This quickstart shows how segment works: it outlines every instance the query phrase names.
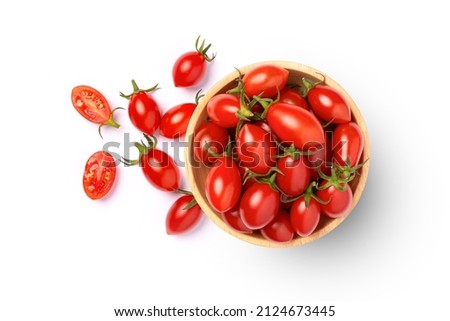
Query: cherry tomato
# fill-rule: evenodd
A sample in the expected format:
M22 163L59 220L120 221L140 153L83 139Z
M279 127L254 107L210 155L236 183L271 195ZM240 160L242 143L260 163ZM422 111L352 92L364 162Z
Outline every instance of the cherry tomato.
M333 185L331 185L325 189L317 191L317 197L323 201L328 203L320 205L322 213L332 218L336 218L343 215L351 208L353 197L352 191L348 185L342 192ZM320 185L321 186L325 185L327 181L323 181ZM340 185L344 188L344 182Z
M280 93L280 95L279 102L297 106L307 110L309 110L309 108L308 104L306 100L297 90L289 88L284 88Z
M228 143L228 131L224 128L217 125L211 122L207 122L201 126L195 131L195 135L193 141L194 157L196 161L200 161L205 164L213 163L216 157L215 157L208 152L208 147L215 153L219 154L223 153Z
M289 74L288 70L285 69L276 65L268 64L262 64L264 65L259 65L250 70L243 76L242 81L244 86L245 94L251 98L258 95L262 94L263 98L269 97L273 97L277 95L279 91L283 90L287 82Z
M364 146L364 139L363 134L360 128L355 122L350 122L345 124L341 124L336 127L333 133L333 142L334 146L333 151L333 155L334 161L338 164L342 166L346 165L348 161L351 168L357 165L362 154Z
M168 211L166 218L166 232L170 235L174 235L184 233L191 230L195 227L202 217L202 213L201 209L198 204L192 204L195 198L191 195L183 195L175 201Z
M143 90L139 89L139 88L134 80L132 80L133 91L130 95L120 94L123 98L129 99L128 109L129 117L133 125L140 131L149 135L153 135L157 129L160 123L161 117L160 111L157 103L149 93L158 89L157 85L151 88Z
M276 143L272 138L271 134L254 124L245 124L239 132L236 141L236 148L238 157L240 161L240 165L246 167L250 170L256 173L261 174L267 173L269 169L275 165L276 163L277 148Z
M174 64L173 68L172 73L173 80L176 87L189 87L194 85L201 81L204 76L206 72L206 62L211 62L215 58L215 54L210 57L206 54L211 45L204 47L205 41L202 42L199 47L199 44L200 37L198 37L195 45L196 51L187 52L182 55L178 58Z
M100 134L101 127L105 125L119 128L120 126L113 118L113 114L116 109L112 110L107 100L99 91L92 87L84 85L74 87L72 90L71 97L73 106L84 118L93 123L100 124L99 131Z
M311 176L311 171L309 167L306 163L306 160L304 156L300 156L296 159L290 155L279 158L277 164L277 168L284 174L278 173L276 176L276 183L279 188L283 191L283 193L289 196L297 196L303 193L309 185Z
M273 189L268 184L262 183L255 183L246 190L242 196L239 205L239 209L242 220L248 228L254 230L262 228L270 223L275 217L278 212L280 205L279 192Z
M320 216L321 212L320 205L314 198L310 198L308 206L306 206L305 197L303 196L298 199L294 201L290 211L290 217L292 225L295 231L299 236L304 237L308 236L314 232L318 225L320 220Z
M235 206L234 208L227 212L223 213L221 213L222 220L230 227L235 230L242 233L252 233L253 231L246 226L245 225L242 220L240 216L239 210L239 206Z
M287 242L292 240L294 236L294 232L289 215L285 210L279 209L277 214L275 218L269 224L265 226L261 229L261 233L263 237L269 240L276 242Z
M219 94L211 98L207 105L207 113L212 122L222 127L227 128L232 128L237 126L239 119L236 114L240 109L240 100L237 96L230 94Z
M193 103L184 103L176 106L167 111L163 116L161 120L160 127L160 134L165 137L169 138L173 138L182 137L185 135L190 119L197 105Z
M216 211L222 213L230 210L238 203L241 192L242 185L240 172L236 163L229 157L224 156L217 159L212 167L209 171L206 178L205 187L206 196L209 203Z
M171 156L164 152L156 148L152 148L141 157L141 164L144 175L151 184L157 188L164 191L174 191L180 188L181 178L178 166L176 164Z
M87 196L93 200L96 200L101 198L108 194L112 188L114 184L116 176L116 165L114 157L110 154L102 151L98 151L91 155L87 161L85 167L83 177L83 187Z
M267 121L273 132L278 138L285 142L291 142L300 150L304 150L314 146L323 145L325 142L325 137L323 129L317 118L307 110L292 105L281 103L275 103L268 109L267 116Z
M336 124L349 122L351 119L351 111L344 97L334 88L326 85L320 85L315 85L315 86L308 91L307 98L313 112L322 120L326 122L331 122Z

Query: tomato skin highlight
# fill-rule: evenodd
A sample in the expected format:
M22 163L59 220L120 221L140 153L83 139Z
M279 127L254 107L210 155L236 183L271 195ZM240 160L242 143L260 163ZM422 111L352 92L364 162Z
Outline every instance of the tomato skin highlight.
M218 94L210 99L207 105L207 113L212 122L222 127L227 128L232 128L237 126L239 119L236 114L240 109L240 100L237 96L229 94Z
M284 142L292 142L297 149L304 150L312 146L319 146L325 144L325 135L322 126L316 117L307 110L292 105L281 103L275 103L268 109L267 116L267 121L276 137L280 139Z
M276 65L268 64L262 64L264 65L259 65L250 70L243 76L242 81L244 85L245 94L250 98L259 95L263 93L261 97L265 98L269 97L273 97L277 95L279 91L283 90L287 82L289 74L288 70L285 69Z
M306 110L309 110L309 106L306 99L302 96L300 94L297 90L290 88L284 88L280 93L280 95L279 102L300 107Z
M255 183L246 190L242 196L239 203L239 209L242 221L250 229L254 230L262 228L270 223L275 217L278 212L280 205L279 192L272 189L268 184L260 183Z
M191 195L183 195L175 201L168 211L166 218L166 230L167 234L171 235L175 235L185 233L193 229L197 225L200 220L202 216L202 212L200 206L196 204L189 208L185 209L190 203L195 198Z
M316 116L326 122L331 122L335 124L345 123L351 121L351 110L344 97L334 88L326 85L317 85L310 89L307 95L308 102Z
M321 212L331 218L337 218L341 216L347 212L351 208L353 197L352 191L348 185L344 191L340 191L334 186L332 185L327 188L322 190L319 189L317 192L317 197L323 201L328 203L320 205L321 209ZM327 182L325 181L320 184L321 187Z
M93 200L101 199L107 195L113 187L115 182L117 169L114 157L109 153L102 151L98 151L89 157L86 163L83 175L83 187L84 191L89 198Z
M308 206L306 206L305 198L303 196L293 202L290 212L290 217L293 228L298 235L302 237L306 237L312 234L315 230L319 224L321 211L319 203L313 198L310 199Z
M244 124L241 129L236 140L236 149L238 157L240 161L240 166L246 167L255 173L260 174L268 173L268 170L276 164L277 146L270 133L269 133L257 125L251 124Z
M277 214L275 218L269 224L265 226L261 229L261 233L263 237L271 241L278 242L287 242L292 240L294 236L294 232L289 215L289 213L282 209L279 209Z
M216 158L208 153L208 147L215 153L219 154L223 153L228 143L229 136L228 131L224 128L217 125L211 122L207 122L198 128L195 132L193 142L194 160L207 164L214 162Z
M222 220L231 228L237 231L243 233L250 234L254 231L250 229L243 223L243 222L240 216L239 210L239 206L235 206L234 208L226 212L222 213L221 214Z
M176 87L190 87L196 84L202 80L205 74L206 70L206 61L204 56L200 53L196 51L193 51L185 53L178 58L174 64L173 68L172 73L173 80Z
M178 167L172 157L166 153L156 148L152 148L145 154L141 157L141 164L144 175L153 186L163 191L174 191L180 188L181 182L181 176Z
M196 108L196 104L192 103L184 103L175 106L167 111L161 118L160 127L160 134L165 137L170 138L174 138L183 137L185 134L191 117Z
M144 133L149 135L153 135L157 129L160 123L161 117L160 111L158 105L154 99L147 93L143 91L139 91L131 96L128 109L129 117L133 125L140 131Z
M297 196L303 193L309 185L311 177L311 171L308 165L306 164L306 160L304 156L300 156L296 161L292 156L288 155L278 159L277 165L278 169L284 174L278 173L276 176L276 182L278 186L283 192L285 194L289 196Z
M217 159L212 167L209 171L206 178L205 187L206 196L209 203L214 210L220 213L226 212L230 210L238 203L242 187L241 175L237 164L229 157L224 156Z
M342 166L346 165L347 160L349 160L350 167L353 167L357 165L362 154L364 146L364 139L363 134L361 128L357 124L353 122L348 122L350 123L341 124L336 127L333 133L333 142L334 146L333 151L333 160L338 164Z

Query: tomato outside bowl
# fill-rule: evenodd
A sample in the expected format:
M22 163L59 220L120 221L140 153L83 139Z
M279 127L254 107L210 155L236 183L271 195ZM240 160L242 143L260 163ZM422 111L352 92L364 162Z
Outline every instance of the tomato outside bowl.
M299 63L287 61L266 61L248 65L239 69L242 75L260 64L274 64L289 70L288 84L301 84L303 76L314 81L322 81L327 85L338 90L346 100L351 110L352 121L358 124L362 131L364 138L364 147L360 161L367 160L363 167L359 171L359 175L349 183L353 193L353 199L350 209L338 218L329 218L322 214L319 224L313 233L306 237L294 236L293 240L286 242L274 242L263 237L260 232L254 232L250 234L238 232L230 227L223 221L221 213L216 212L210 205L206 197L205 188L206 177L210 168L200 163L194 159L193 139L195 131L206 122L208 117L206 106L211 98L232 88L236 87L239 74L237 70L232 72L213 85L200 102L191 118L186 134L188 142L185 150L187 178L193 194L204 213L220 228L238 239L260 246L269 247L283 248L303 245L318 239L329 233L341 224L350 214L357 204L361 197L367 180L369 169L370 147L366 125L359 109L348 93L333 79L321 71Z

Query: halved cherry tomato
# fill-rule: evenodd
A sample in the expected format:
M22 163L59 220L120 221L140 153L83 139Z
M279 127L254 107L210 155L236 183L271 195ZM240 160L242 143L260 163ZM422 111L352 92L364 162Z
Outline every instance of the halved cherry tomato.
M242 186L241 175L238 166L231 157L222 156L216 160L212 167L209 171L206 178L205 187L206 196L209 203L216 211L221 213L229 211L236 205L239 200Z
M275 217L278 212L280 205L279 192L273 189L269 184L263 183L255 183L246 190L242 196L239 203L239 209L242 220L248 228L254 230L262 228L270 223Z
M268 172L268 170L276 164L277 146L270 133L258 126L253 124L244 124L238 134L236 141L236 148L238 157L240 161L240 165L245 167L257 174L263 174Z
M235 230L242 233L252 233L253 231L246 226L245 225L242 220L240 216L239 210L239 206L235 206L234 208L227 212L223 213L221 213L222 220L230 227Z
M111 110L109 103L103 95L99 91L92 87L84 85L74 87L72 90L71 98L73 106L84 118L93 123L100 124L99 128L99 132L101 136L101 127L106 125L117 128L121 127L113 118L114 111L121 108L118 108Z
M194 160L207 164L214 162L216 157L212 155L208 152L208 148L213 152L217 154L223 153L228 143L229 138L228 131L224 128L217 125L211 122L207 122L201 126L195 131L195 135L193 140Z
M282 209L279 209L275 217L269 224L265 226L261 229L261 233L263 237L269 240L276 242L287 242L292 240L294 236L294 232L289 215L289 213Z
M310 198L308 206L306 204L304 195L299 198L292 205L290 212L290 217L292 225L295 231L299 236L304 237L308 236L314 232L317 227L320 220L320 216L321 212L320 205L314 198Z
M335 124L345 123L351 121L351 110L345 99L337 90L329 86L319 84L308 90L307 97L308 101L311 108L317 117L326 122L331 122Z
M274 134L284 142L291 142L300 150L305 150L313 146L319 146L325 144L325 137L323 129L319 121L313 114L306 110L292 105L281 103L276 103L269 107L267 114L267 121Z
M289 196L297 196L303 193L309 185L311 176L311 171L309 167L306 163L306 160L304 156L298 156L296 160L292 155L287 155L278 159L277 167L282 173L277 173L276 178L276 183L279 188L283 191L283 193Z
M232 128L237 126L239 119L236 114L240 109L240 100L237 96L230 94L223 93L225 94L219 94L211 98L207 105L207 113L212 122L222 127L227 128Z
M341 124L336 127L333 133L333 161L342 166L347 165L347 161L351 168L357 165L361 157L364 146L364 138L361 129L355 122L350 122L345 124Z
M86 163L83 175L83 187L87 196L93 200L96 200L101 198L108 194L112 188L114 184L116 176L116 161L112 155L103 151L98 151L89 157Z
M336 186L332 185L324 189L319 189L317 192L317 197L323 201L328 203L320 205L322 213L332 218L336 218L341 216L345 214L351 207L353 198L353 193L349 186L344 183L340 185L344 190L342 191L336 188ZM328 182L324 181L319 186L323 186Z
M289 74L288 70L276 65L268 64L263 64L255 67L250 70L243 76L242 81L244 86L245 94L249 97L257 96L261 94L261 97L265 98L269 97L273 97L277 95L279 91L283 90L287 82Z
M158 85L148 89L143 90L139 88L134 80L132 80L133 90L132 94L126 95L120 92L120 96L129 100L128 111L130 119L134 126L140 131L149 135L153 135L157 129L160 123L161 117L160 111L157 102L148 93L152 92L158 89Z
M280 93L280 95L279 102L297 106L307 110L309 110L309 108L308 104L306 100L297 90L290 88L284 88Z
M196 41L195 45L196 51L191 51L185 53L178 58L174 64L173 68L172 73L173 80L176 87L189 87L194 85L198 83L204 77L206 70L206 62L210 62L214 59L216 55L214 53L210 58L207 54L208 49L210 48L211 44L205 47L205 40L199 46L200 35Z
M167 234L172 235L180 234L187 232L191 230L197 225L200 220L202 216L202 212L200 207L197 203L193 204L191 203L195 201L193 195L183 195L175 201L168 211L166 218L166 230Z

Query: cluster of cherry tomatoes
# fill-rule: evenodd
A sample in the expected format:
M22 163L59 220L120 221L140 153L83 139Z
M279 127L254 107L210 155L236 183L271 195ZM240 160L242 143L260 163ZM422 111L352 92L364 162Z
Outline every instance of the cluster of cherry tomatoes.
M337 90L321 81L316 82L304 77L301 84L288 84L289 71L275 64L263 64L255 67L237 79L236 87L211 98L206 105L208 120L196 130L193 141L194 159L210 167L206 178L205 194L209 204L231 228L243 233L260 233L266 238L275 242L287 242L296 237L306 237L316 230L322 215L332 218L343 216L351 208L353 195L349 185L364 164L360 160L364 146L364 139L361 129L352 119L351 109L345 99Z
M151 93L158 89L158 85L143 90L132 80L133 91L129 94L120 93L120 96L128 100L128 114L131 122L146 138L134 146L139 150L139 157L135 160L123 159L117 160L109 153L105 151L98 151L91 155L86 163L83 175L83 187L87 196L94 200L101 199L110 192L114 185L117 173L117 166L120 161L126 165L139 165L145 177L153 186L162 191L177 192L184 194L178 199L174 203L167 213L166 224L166 230L168 234L177 234L185 232L194 227L201 217L201 210L191 193L180 188L181 178L179 169L171 156L157 148L156 132L159 128L160 135L169 138L184 137L191 116L195 109L201 96L199 91L195 99L195 103L185 103L177 105L166 112L162 117L157 101L152 97ZM79 113L89 121L99 125L99 132L101 137L101 128L105 126L120 127L113 117L115 111L122 108L111 109L106 97L93 87L82 85L73 88L71 96L72 104ZM199 43L200 37L196 41L196 51L187 52L179 57L174 64L172 72L175 87L189 87L198 84L204 76L207 68L206 62L212 61L216 55L208 56L209 45L205 47L205 41Z

